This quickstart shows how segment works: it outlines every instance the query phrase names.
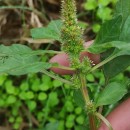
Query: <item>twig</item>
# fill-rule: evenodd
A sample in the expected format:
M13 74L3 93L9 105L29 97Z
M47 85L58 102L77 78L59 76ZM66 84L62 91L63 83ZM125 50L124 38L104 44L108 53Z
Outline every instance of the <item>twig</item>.
M112 126L111 125L108 120L99 113L95 113L96 116L104 122L109 129L109 130L113 130Z

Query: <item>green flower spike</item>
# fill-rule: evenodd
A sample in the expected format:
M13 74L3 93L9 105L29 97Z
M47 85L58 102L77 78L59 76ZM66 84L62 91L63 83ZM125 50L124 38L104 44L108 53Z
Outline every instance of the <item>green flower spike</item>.
M71 66L75 68L79 68L80 60L79 62L79 57L80 53L83 49L83 42L84 44L83 35L83 30L79 27L76 15L76 5L74 0L62 0L62 12L61 10L62 17L62 21L63 23L62 28L62 32L61 37L63 42L62 49L64 51L68 54L70 59L71 65Z

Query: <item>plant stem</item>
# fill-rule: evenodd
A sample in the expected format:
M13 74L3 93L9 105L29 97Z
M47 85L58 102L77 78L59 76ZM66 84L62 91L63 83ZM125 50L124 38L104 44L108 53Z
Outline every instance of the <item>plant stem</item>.
M95 113L96 116L104 122L109 129L109 130L113 130L112 126L111 125L108 120L99 113Z
M64 79L51 73L43 69L42 71L41 69L41 72L55 79L62 81L64 83L71 85L73 84L71 81Z
M88 91L86 86L86 82L85 75L80 73L79 76L81 83L81 92L82 92L86 107L89 109L89 108L92 109L90 108L92 105L92 103L89 98ZM96 125L95 119L95 115L92 113L88 113L90 125L90 129L93 130L97 130Z
M111 57L106 59L95 66L89 71L92 72L102 66L110 61L115 58L115 56L111 56Z
M87 89L86 88L86 83L85 76L82 74L78 74L80 75L79 78L80 76L81 86L81 91L83 95L85 102L86 103L90 102L90 101Z
M90 129L93 130L97 130L96 125L95 119L95 115L93 114L89 114Z

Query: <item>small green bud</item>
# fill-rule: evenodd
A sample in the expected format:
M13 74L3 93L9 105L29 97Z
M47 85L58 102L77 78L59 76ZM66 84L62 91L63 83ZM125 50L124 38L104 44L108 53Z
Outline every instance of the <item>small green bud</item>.
M91 100L88 104L87 102L87 112L90 113L95 113L96 111L96 107L92 101Z
M87 57L83 57L85 58L81 61L83 62L81 63L79 68L80 68L81 71L82 69L82 73L86 73L84 74L89 73L87 72L91 69L93 62Z
M80 82L79 78L75 73L71 79L72 83L73 81L73 87L77 89L81 88L80 87Z

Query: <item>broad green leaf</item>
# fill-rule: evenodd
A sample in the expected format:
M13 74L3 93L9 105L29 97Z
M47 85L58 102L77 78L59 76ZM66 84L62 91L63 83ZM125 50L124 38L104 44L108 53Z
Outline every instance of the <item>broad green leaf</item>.
M104 73L107 77L108 78L114 77L115 76L121 72L123 72L130 64L130 55L125 55L118 57L114 59L109 62L103 67Z
M47 27L35 28L31 30L31 34L34 39L51 39L61 41L60 34L61 36L61 28L62 24L61 20L55 20L51 21Z
M117 17L119 15L123 16L122 17L122 28L121 26L122 29L120 38L121 42L122 40L125 41L129 41L130 37L129 39L130 30L129 32L130 29L129 24L130 26L129 22L130 24L130 0L119 0L116 5L115 11L114 12L114 16Z
M97 36L95 41L94 42L93 47L95 45L99 45L107 42L112 41L119 39L119 37L121 29L122 17L120 16L117 17L104 23L101 28Z
M0 54L0 58L5 57L5 58L9 56L13 56L17 54L20 55L28 57L33 56L39 55L43 55L47 53L51 54L55 54L62 53L60 51L46 50L35 50L35 51L30 49L30 48L24 45L18 44L12 44L12 46L8 46L0 45L0 49L1 53Z
M125 69L130 65L130 63L128 59L130 58L130 56L127 55L130 55L130 36L129 38L130 32L130 25L129 27L130 19L130 15L126 20L126 21L123 27L121 32L120 33L119 37L114 37L116 38L112 37L115 39L109 39L110 37L108 39L106 34L106 41L105 41L102 40L103 36L99 35L104 33L99 33L99 34L97 38L95 42L91 47L90 45L89 51L93 53L103 53L102 55L100 56L104 57L103 60L107 59L114 55L114 58L117 58L113 60L109 63L104 66L104 70L105 76L110 78L121 72ZM110 51L111 47L112 48L114 48L113 51ZM110 34L112 34L111 31ZM104 43L101 42L103 41ZM108 51L106 50L110 50ZM104 53L102 52L106 52ZM98 39L100 40L97 40ZM105 56L106 55L108 56Z
M34 51L32 50L28 47L23 45L14 44L11 46L7 46L1 45L0 48L0 59L1 57L0 62L0 74L5 73L12 75L21 75L30 73L34 73L39 72L43 69L47 69L51 67L52 66L48 63L43 62L39 61L39 58L33 54L31 56L31 53ZM30 55L27 56L27 54L30 54Z
M101 92L99 96L96 100L96 106L106 105L113 104L120 100L127 92L127 89L121 84L119 83L113 82L109 84L108 84L105 89Z
M110 78L116 75L126 69L130 64L130 44L126 42L116 41L112 41L114 42L110 42L95 46L91 48L90 46L89 51L93 52L94 53L100 53L104 52L108 49L109 49L108 52L104 53L105 54L101 56L104 56L103 59L106 59L102 62L106 61L110 61L103 67L105 75L108 78ZM110 48L111 49L112 48L113 49L111 54ZM107 56L104 55L106 54Z
M130 42L130 13L129 15L124 23L120 36L120 38L119 38L121 41Z
M28 63L26 60L24 64L21 64L21 62L11 59L10 59L1 66L0 67L0 73L6 73L12 75L22 75L30 73L35 73L39 72L43 69L48 69L48 68L50 65L46 63L40 62L32 63Z
M61 33L62 21L60 20L52 20L48 25L47 27L43 27L31 29L31 36L35 39L49 39L56 40L60 42L62 42L61 37ZM79 26L84 29L88 26L86 23L80 22L79 21Z
M115 12L114 10L114 15L115 17L119 15L122 15L123 19L122 23L124 23L124 22L130 14L130 0L119 0L116 5Z
M130 43L130 0L119 0L116 6L115 12L114 16L117 17L119 15L123 16L122 17L122 21L121 32L118 40L117 38L116 40L127 42ZM114 76L120 72L121 72L126 69L126 66L127 68L130 64L129 60L130 58L130 56L123 55L125 56L118 57L110 62L104 66L104 72L106 77L109 78L113 77ZM104 53L103 55L105 54L106 56L106 53L108 54L107 55L111 53L108 52ZM126 48L128 46L127 44ZM127 48L126 51L128 51ZM125 50L124 51L125 53Z
M129 53L130 47L130 41L129 43L127 42L120 41L116 40L118 41L112 41L101 44L95 44L89 47L87 50L92 53L97 54L102 53L113 48L115 50L110 53L112 54L113 53L117 55L115 56L126 55L130 55L130 51Z
M128 66L130 65L129 58L130 58L129 54L130 48L129 50L130 38L130 1L128 0L119 0L117 3L116 8L114 12L114 17L113 19L109 21L104 23L100 30L98 35L94 43L90 48L91 48L91 52L98 53L105 52L101 54L102 60L111 59L111 57L113 54L115 55L113 59L112 57L112 61L108 61L110 62L106 64L103 69L104 69L105 76L107 79L112 77L121 72ZM119 41L119 44L113 45L116 44L112 41ZM111 42L112 42L112 44L108 43ZM125 42L127 43L122 43ZM106 45L103 45L104 44ZM119 49L120 48L122 49Z

